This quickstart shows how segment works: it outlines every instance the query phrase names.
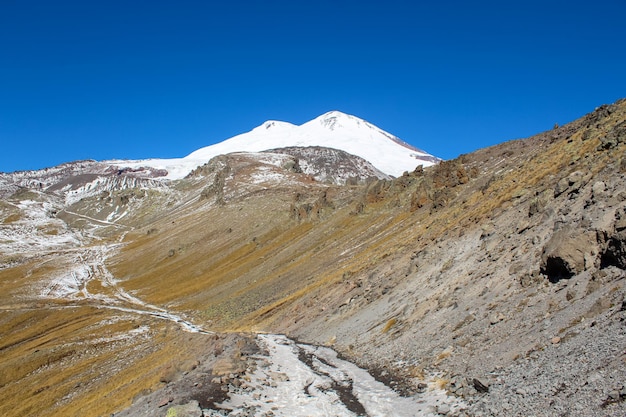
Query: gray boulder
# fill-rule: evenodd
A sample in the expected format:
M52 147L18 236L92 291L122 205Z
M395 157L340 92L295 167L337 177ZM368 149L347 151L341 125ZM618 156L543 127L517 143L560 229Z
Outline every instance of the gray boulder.
M591 231L582 231L571 228L564 228L554 233L544 248L541 259L540 270L542 274L546 275L551 282L556 282L562 279L568 279L591 267L595 258L594 253L598 253L596 233Z

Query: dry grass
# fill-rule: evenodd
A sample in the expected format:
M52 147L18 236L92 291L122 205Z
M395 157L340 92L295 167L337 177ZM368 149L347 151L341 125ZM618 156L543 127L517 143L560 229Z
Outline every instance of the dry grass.
M16 222L22 219L22 215L18 213L13 213L4 218L3 222L4 224L8 224Z
M390 329L397 324L397 319L395 318L391 318L391 319L387 321L387 322L381 331L381 333L385 333L389 332Z
M0 329L2 335L0 371L0 394L4 399L0 405L0 415L40 415L43 409L48 415L82 416L107 415L129 405L133 397L143 390L156 387L172 362L179 363L193 356L204 335L193 335L193 340L188 339L189 335L163 321L147 320L140 322L133 318L121 320L110 311L88 307L52 309L40 308L3 312ZM130 335L140 325L149 325L150 331L145 337Z
M198 213L188 218L177 218L175 229L168 230L167 226L157 227L160 233L138 235L111 264L112 273L124 280L124 287L150 302L161 305L173 302L219 329L235 328L248 330L269 315L275 316L281 307L312 291L332 285L341 279L340 271L349 267L356 271L367 268L393 251L394 236L410 216L403 212L396 214L379 213L374 216L350 216L348 207L337 211L325 222L307 222L299 223L286 219L290 200L284 201L274 200L272 204L275 215L269 218L264 211L251 211L246 207L223 207L218 211L209 211L202 218L205 227L198 227ZM247 202L251 205L268 203L266 195L263 200ZM230 218L227 224L211 216ZM169 248L175 248L175 254L168 257Z
M436 389L442 390L446 389L449 384L449 380L445 378L440 378L438 377L433 379L432 384L433 388Z
M408 376L412 378L415 378L421 381L422 381L426 378L426 374L423 368L419 366L412 366L408 368Z
M438 365L444 360L452 355L453 351L451 347L450 347L448 348L447 348L437 355L434 365Z

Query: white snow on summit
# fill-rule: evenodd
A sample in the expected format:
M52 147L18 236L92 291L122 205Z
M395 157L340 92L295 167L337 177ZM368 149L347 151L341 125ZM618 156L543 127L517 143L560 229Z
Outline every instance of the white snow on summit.
M136 167L145 166L168 170L168 175L164 178L179 179L184 177L199 165L203 165L215 156L235 152L259 152L264 150L298 146L302 147L317 146L339 149L354 155L360 156L388 175L399 176L405 171L413 171L418 165L429 166L435 164L439 159L405 143L398 138L359 118L337 111L331 111L299 126L287 122L275 121L268 121L248 132L233 137L222 142L199 149L183 158L167 159L150 159L135 161L116 160L107 162L123 167Z

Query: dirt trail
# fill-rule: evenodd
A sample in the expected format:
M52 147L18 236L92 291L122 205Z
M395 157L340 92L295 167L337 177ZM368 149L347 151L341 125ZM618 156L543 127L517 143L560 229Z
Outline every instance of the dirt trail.
M106 266L106 260L118 250L122 244L117 243L85 247L77 249L65 254L67 258L68 269L58 276L49 281L40 292L41 297L74 301L79 300L89 300L94 306L142 315L146 315L175 322L188 332L211 334L212 333L184 319L178 315L161 308L145 302L126 291L120 284ZM87 288L105 288L107 293L96 293ZM94 285L94 281L98 281L99 285Z

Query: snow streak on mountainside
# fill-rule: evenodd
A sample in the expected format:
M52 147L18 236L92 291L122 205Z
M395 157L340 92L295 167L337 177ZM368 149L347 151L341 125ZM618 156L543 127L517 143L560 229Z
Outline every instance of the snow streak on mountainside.
M195 151L183 158L167 159L152 159L137 161L109 161L119 166L132 167L148 166L168 170L168 179L179 179L184 177L196 167L205 163L215 156L235 152L256 152L287 147L297 147L318 146L338 149L363 158L388 175L399 176L406 171L412 172L418 165L429 166L437 163L439 159L402 141L398 138L359 118L336 111L332 111L299 126L279 121L268 121L249 132L241 134L214 145L208 146Z
M133 168L121 168L102 162L88 160L65 163L55 167L46 168L41 170L19 171L12 173L0 173L0 198L7 198L22 189L27 189L62 196L65 200L65 204L70 205L88 196L96 196L103 192L126 189L156 189L163 185L163 181L154 180L167 175L167 171L144 166Z

